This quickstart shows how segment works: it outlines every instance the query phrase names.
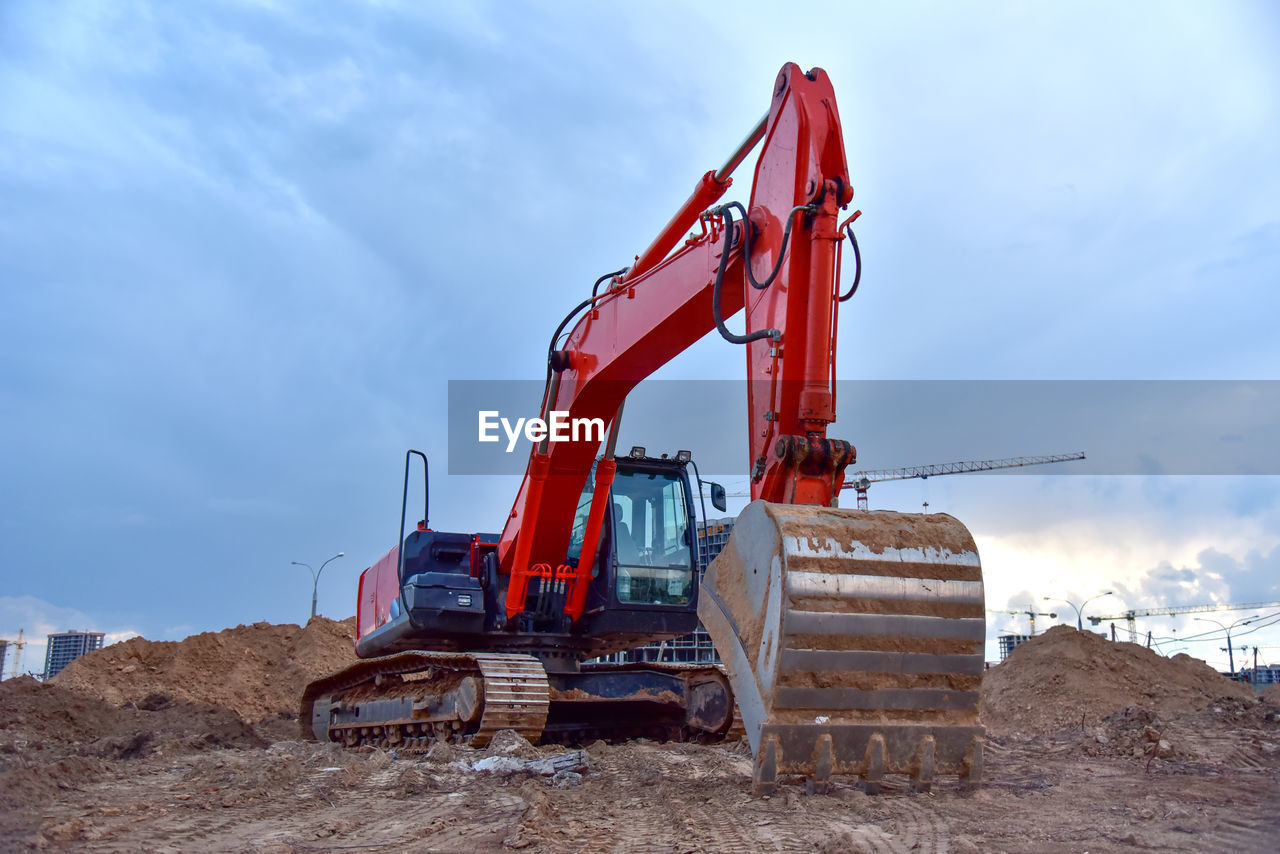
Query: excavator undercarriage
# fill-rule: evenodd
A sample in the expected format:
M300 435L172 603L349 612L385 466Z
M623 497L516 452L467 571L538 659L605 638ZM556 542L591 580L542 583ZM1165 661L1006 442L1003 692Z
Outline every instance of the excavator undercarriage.
M659 740L718 741L734 724L734 706L727 676L717 667L647 663L627 664L586 664L573 671L548 673L535 656L519 654L470 654L414 651L363 661L307 686L300 717L303 737L338 742L350 747L366 745L409 752L425 752L437 741L485 746L498 730L511 729L533 743L583 744L596 739L619 741L645 736Z

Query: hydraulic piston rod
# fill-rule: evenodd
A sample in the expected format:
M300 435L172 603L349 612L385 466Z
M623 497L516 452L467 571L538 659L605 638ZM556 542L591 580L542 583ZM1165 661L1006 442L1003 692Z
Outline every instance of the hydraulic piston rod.
M682 238L696 223L700 215L726 192L732 183L730 175L764 136L768 115L765 114L720 168L703 176L691 195L666 225L655 240L642 252L629 270L621 277L622 281L632 280L653 268L663 260Z

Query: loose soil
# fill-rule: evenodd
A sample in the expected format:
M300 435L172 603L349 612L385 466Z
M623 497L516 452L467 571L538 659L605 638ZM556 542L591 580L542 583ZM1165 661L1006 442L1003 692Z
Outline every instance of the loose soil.
M519 770L494 773L472 770L478 760L499 755L525 761L565 754L565 747L534 747L512 733L499 734L484 750L438 744L428 755L412 757L296 741L284 679L301 685L312 671L334 669L350 660L350 651L306 638L335 638L343 624L314 622L308 627L251 625L168 645L134 641L79 659L72 677L43 685L27 678L0 683L0 850L168 851L629 851L1009 852L1272 851L1280 827L1280 709L1188 658L1160 659L1142 648L1059 627L1032 641L987 673L982 711L989 728L985 786L969 793L944 778L929 795L908 795L906 779L889 778L883 794L869 798L844 778L828 796L806 796L801 780L788 780L772 798L751 796L751 756L744 742L710 745L638 742L586 745L585 767L549 776ZM261 647L246 670L244 639L288 644L292 655ZM187 684L197 671L204 685Z
M319 616L311 619L306 626L260 623L191 636L180 642L157 642L136 638L101 649L73 661L52 680L56 685L115 704L136 703L157 691L179 700L216 704L232 710L246 721L255 722L278 715L296 715L302 690L311 681L356 661L354 649L354 617L338 622Z
M1188 711L1204 709L1219 696L1252 702L1254 694L1250 685L1230 681L1203 662L1180 653L1168 659L1137 644L1111 642L1097 633L1076 631L1067 626L1057 626L1014 649L1005 662L987 672L983 680L981 718L989 733L1005 735L1046 734L1068 727L1089 725L1128 706L1141 705L1160 711Z

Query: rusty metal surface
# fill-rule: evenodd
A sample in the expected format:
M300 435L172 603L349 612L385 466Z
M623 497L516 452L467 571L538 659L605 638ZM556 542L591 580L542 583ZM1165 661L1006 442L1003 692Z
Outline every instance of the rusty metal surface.
M937 774L957 775L967 782L980 780L983 730L977 716L986 629L981 567L972 538L962 524L948 516L859 511L754 502L739 516L729 543L704 576L699 615L726 663L745 730L756 758L755 790L767 793L781 774L804 775L812 791L824 791L832 775L857 775L873 793L884 774L908 774L916 791L928 790Z

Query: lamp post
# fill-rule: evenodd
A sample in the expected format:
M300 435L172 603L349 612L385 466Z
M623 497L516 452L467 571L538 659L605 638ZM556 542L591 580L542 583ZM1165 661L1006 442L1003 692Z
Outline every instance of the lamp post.
M323 562L319 570L315 570L307 563L295 561L291 561L291 564L305 567L312 572L313 578L313 593L311 603L311 617L315 617L317 612L317 600L318 580L325 566L332 561L345 556L345 552L341 552Z
M1107 591L1103 593L1085 600L1079 607L1068 600L1051 597L1042 597L1048 601L1055 601L1062 602L1071 606L1077 614L1077 627L1079 631L1083 631L1082 618L1082 612L1084 607L1090 602L1109 595L1114 595L1113 591Z
M1226 635L1230 672L1233 679L1235 675L1234 666L1234 661L1230 631L1239 625L1248 625L1251 621L1259 618L1259 615L1252 615L1252 616L1240 619L1233 623L1229 627L1216 620L1205 618L1196 617L1195 620L1200 621L1210 622L1218 626L1223 629Z

